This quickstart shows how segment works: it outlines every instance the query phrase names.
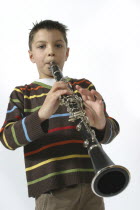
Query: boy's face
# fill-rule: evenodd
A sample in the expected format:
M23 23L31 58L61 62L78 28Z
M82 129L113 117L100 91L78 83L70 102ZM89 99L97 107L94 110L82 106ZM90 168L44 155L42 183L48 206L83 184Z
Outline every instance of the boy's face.
M64 63L67 59L69 54L69 48L67 48L66 43L61 32L58 30L51 30L41 29L35 34L32 45L32 50L29 50L29 52L30 60L34 63L36 63L40 78L52 78L52 75L49 69L50 63L52 61L53 61L61 68L59 69L63 69Z

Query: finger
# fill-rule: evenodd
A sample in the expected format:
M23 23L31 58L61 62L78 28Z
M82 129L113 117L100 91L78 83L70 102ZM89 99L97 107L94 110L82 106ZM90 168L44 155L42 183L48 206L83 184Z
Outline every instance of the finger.
M88 100L96 102L94 101L96 101L96 97L95 96L91 94L91 96L87 96Z
M90 98L92 97L87 94L89 93L86 94L85 90L83 95L83 93L81 93L81 95L84 101L91 100L93 100Z
M104 111L104 104L103 100L99 100L99 103L103 109Z
M86 95L87 100L94 101L95 103L96 99L96 96L92 94L92 92L88 90L84 90L83 93L85 95Z
M80 87L79 85L76 85L76 89L78 90L81 95L84 101L85 100L90 100L95 101L95 100L92 93L90 93L92 92L88 90Z
M61 96L66 95L70 95L72 93L68 92L70 91L64 90L60 89L62 90L57 90L53 95L53 97L57 100L58 98L59 100Z
M67 91L72 93L72 92L69 88L65 82L61 81L57 82L53 85L53 86L51 90L51 92L54 92L58 90L67 90Z
M96 99L101 100L102 100L102 97L100 93L95 90L92 89L91 91L92 95L94 95Z
M80 87L82 86L76 85L76 88L80 93L85 94L85 93L87 90L87 89Z
M87 101L88 99L89 98L85 95L81 95L83 100L83 101Z

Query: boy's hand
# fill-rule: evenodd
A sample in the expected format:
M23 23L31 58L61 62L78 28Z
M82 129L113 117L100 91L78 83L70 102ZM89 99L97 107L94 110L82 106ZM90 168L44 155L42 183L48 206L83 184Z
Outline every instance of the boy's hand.
M87 116L89 120L90 124L90 126L95 127L95 128L100 130L104 129L104 128L106 124L106 120L104 112L104 104L102 100L102 97L97 91L93 90L90 91L86 89L81 88L79 85L76 85L76 89L78 90L81 95L84 102L86 113Z
M50 117L51 115L55 113L59 106L59 98L61 95L68 94L66 95L72 94L72 93L69 88L68 88L66 83L62 81L58 81L60 82L55 82L53 86L49 92L48 93L46 98L45 99L43 104L38 113L39 117L40 118L42 122Z

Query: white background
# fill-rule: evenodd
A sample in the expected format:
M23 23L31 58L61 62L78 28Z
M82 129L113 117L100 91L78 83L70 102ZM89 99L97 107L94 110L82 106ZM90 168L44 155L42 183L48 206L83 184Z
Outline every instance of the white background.
M110 116L114 117L119 122L121 129L120 133L111 144L103 146L105 150L115 164L123 165L129 169L131 173L131 181L127 189L117 196L105 199L106 210L135 210L139 209L140 171L139 159L140 135L140 80L139 76L140 62L140 0L72 0L68 1L64 0L9 0L1 1L0 12L0 127L3 124L10 94L15 86L27 84L39 77L35 66L29 61L28 54L28 37L29 31L35 22L46 19L57 20L68 26L70 30L68 33L70 52L70 56L64 67L64 74L71 77L80 78L84 77L92 81L105 100L107 105L107 110ZM5 149L0 143L0 210L34 210L34 199L28 197L24 167L23 148L20 148L13 152Z

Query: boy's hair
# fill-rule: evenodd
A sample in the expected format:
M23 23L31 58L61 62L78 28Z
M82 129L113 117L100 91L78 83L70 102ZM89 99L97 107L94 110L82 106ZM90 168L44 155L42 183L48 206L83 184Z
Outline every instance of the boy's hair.
M61 23L57 21L47 20L43 20L45 21L40 21L39 23L35 22L37 23L32 25L34 25L29 34L29 49L32 50L32 45L35 34L41 29L51 30L55 29L60 31L62 34L66 43L67 46L68 44L67 35L66 33L68 29L67 26L66 26Z

